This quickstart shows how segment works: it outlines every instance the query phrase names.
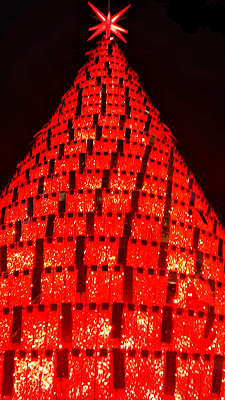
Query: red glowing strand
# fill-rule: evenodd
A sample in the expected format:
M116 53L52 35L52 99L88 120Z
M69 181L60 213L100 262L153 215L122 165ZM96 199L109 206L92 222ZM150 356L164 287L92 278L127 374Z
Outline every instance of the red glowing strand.
M89 31L92 31L97 30L102 27L102 24L97 24L99 25L96 25L92 27L89 28ZM90 41L90 38L89 39Z
M114 23L119 20L124 13L130 8L131 4L129 5L119 12L112 17L112 23Z
M88 4L99 18L100 20L104 22L105 20L106 22L106 16L92 4L89 2L88 3Z
M100 26L102 27L99 27L93 35L91 35L91 37L87 40L90 41L91 40L100 34L104 31L104 27Z
M90 28L89 27L89 31L97 31L87 40L89 41L100 34L104 31L106 31L106 39L110 39L110 33L112 32L119 38L126 43L125 39L120 32L127 33L129 32L125 29L114 23L120 19L120 18L127 10L131 5L132 4L129 5L113 16L112 17L109 9L108 13L107 16L106 16L92 4L88 2L89 5L98 17L102 22L101 23Z
M113 31L117 30L121 32L125 33L129 32L125 29L115 24L112 24L112 31L115 32Z
M119 31L116 31L115 28L112 28L112 32L116 34L116 36L126 43L127 43L127 42Z

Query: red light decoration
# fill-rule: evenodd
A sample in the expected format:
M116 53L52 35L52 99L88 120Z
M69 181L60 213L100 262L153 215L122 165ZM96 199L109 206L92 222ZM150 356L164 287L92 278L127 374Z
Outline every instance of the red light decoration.
M132 4L129 5L113 16L112 17L109 9L107 16L106 16L99 10L93 5L89 2L88 3L89 5L98 17L98 18L103 22L99 24L90 28L89 27L89 31L97 31L87 40L89 41L103 32L106 31L105 37L108 39L110 38L110 33L112 32L119 38L126 43L126 41L121 32L125 33L129 32L125 29L116 24L116 23L127 10L131 5Z
M215 213L176 147L176 141L170 131L160 120L158 112L143 89L137 75L129 66L116 41L104 38L99 43L67 92L50 120L35 137L30 151L17 167L13 178L0 197L0 244L1 248L0 303L0 395L2 400L39 399L84 399L93 400L118 399L175 400L225 398L224 339L225 292L224 287L224 230Z

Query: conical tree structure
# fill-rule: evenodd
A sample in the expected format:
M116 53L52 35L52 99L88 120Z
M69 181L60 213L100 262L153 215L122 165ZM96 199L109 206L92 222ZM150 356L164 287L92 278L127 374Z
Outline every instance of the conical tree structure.
M224 354L224 315L225 307L223 246L224 242L224 230L198 184L176 148L176 140L168 128L160 121L159 114L144 91L137 75L130 67L114 39L104 39L99 42L49 122L35 136L29 153L18 166L12 180L2 193L0 203L1 216L0 239L1 250L0 303L0 381L1 399L86 399L91 400L120 399L177 399L225 399L223 358Z

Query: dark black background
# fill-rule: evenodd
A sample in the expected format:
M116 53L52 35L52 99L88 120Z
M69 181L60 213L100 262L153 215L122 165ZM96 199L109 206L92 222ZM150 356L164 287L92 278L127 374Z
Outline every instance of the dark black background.
M209 201L215 209L221 222L225 225L225 67L224 36L225 16L223 0L212 1L200 0L135 0L121 24L129 30L128 45L120 44L130 64L139 75L142 83L161 116L161 120L166 123L178 140L178 146L185 160L194 173ZM95 40L87 44L88 28L97 22L91 17L93 13L85 0L9 0L0 4L0 44L1 54L0 69L1 105L0 109L1 133L0 162L0 188L2 189L11 177L17 163L21 161L27 152L32 137L49 119L60 101L61 97L69 88L76 76L78 69L86 62L85 52L95 47ZM126 0L111 0L112 15L128 4ZM107 0L92 0L105 14L107 11Z

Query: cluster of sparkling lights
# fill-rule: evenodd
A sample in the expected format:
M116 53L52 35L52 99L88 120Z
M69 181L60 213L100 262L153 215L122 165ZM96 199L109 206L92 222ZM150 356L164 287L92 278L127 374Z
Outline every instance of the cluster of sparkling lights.
M159 400L173 398L177 400L225 398L224 339L225 334L224 323L225 301L223 248L224 230L193 176L177 150L175 139L169 130L160 120L159 115L141 86L138 76L130 67L115 41L103 38L82 69L51 119L35 137L31 150L19 165L11 182L4 190L0 199L1 223L0 229L1 263L0 290L0 385L1 399L120 399L133 399Z

